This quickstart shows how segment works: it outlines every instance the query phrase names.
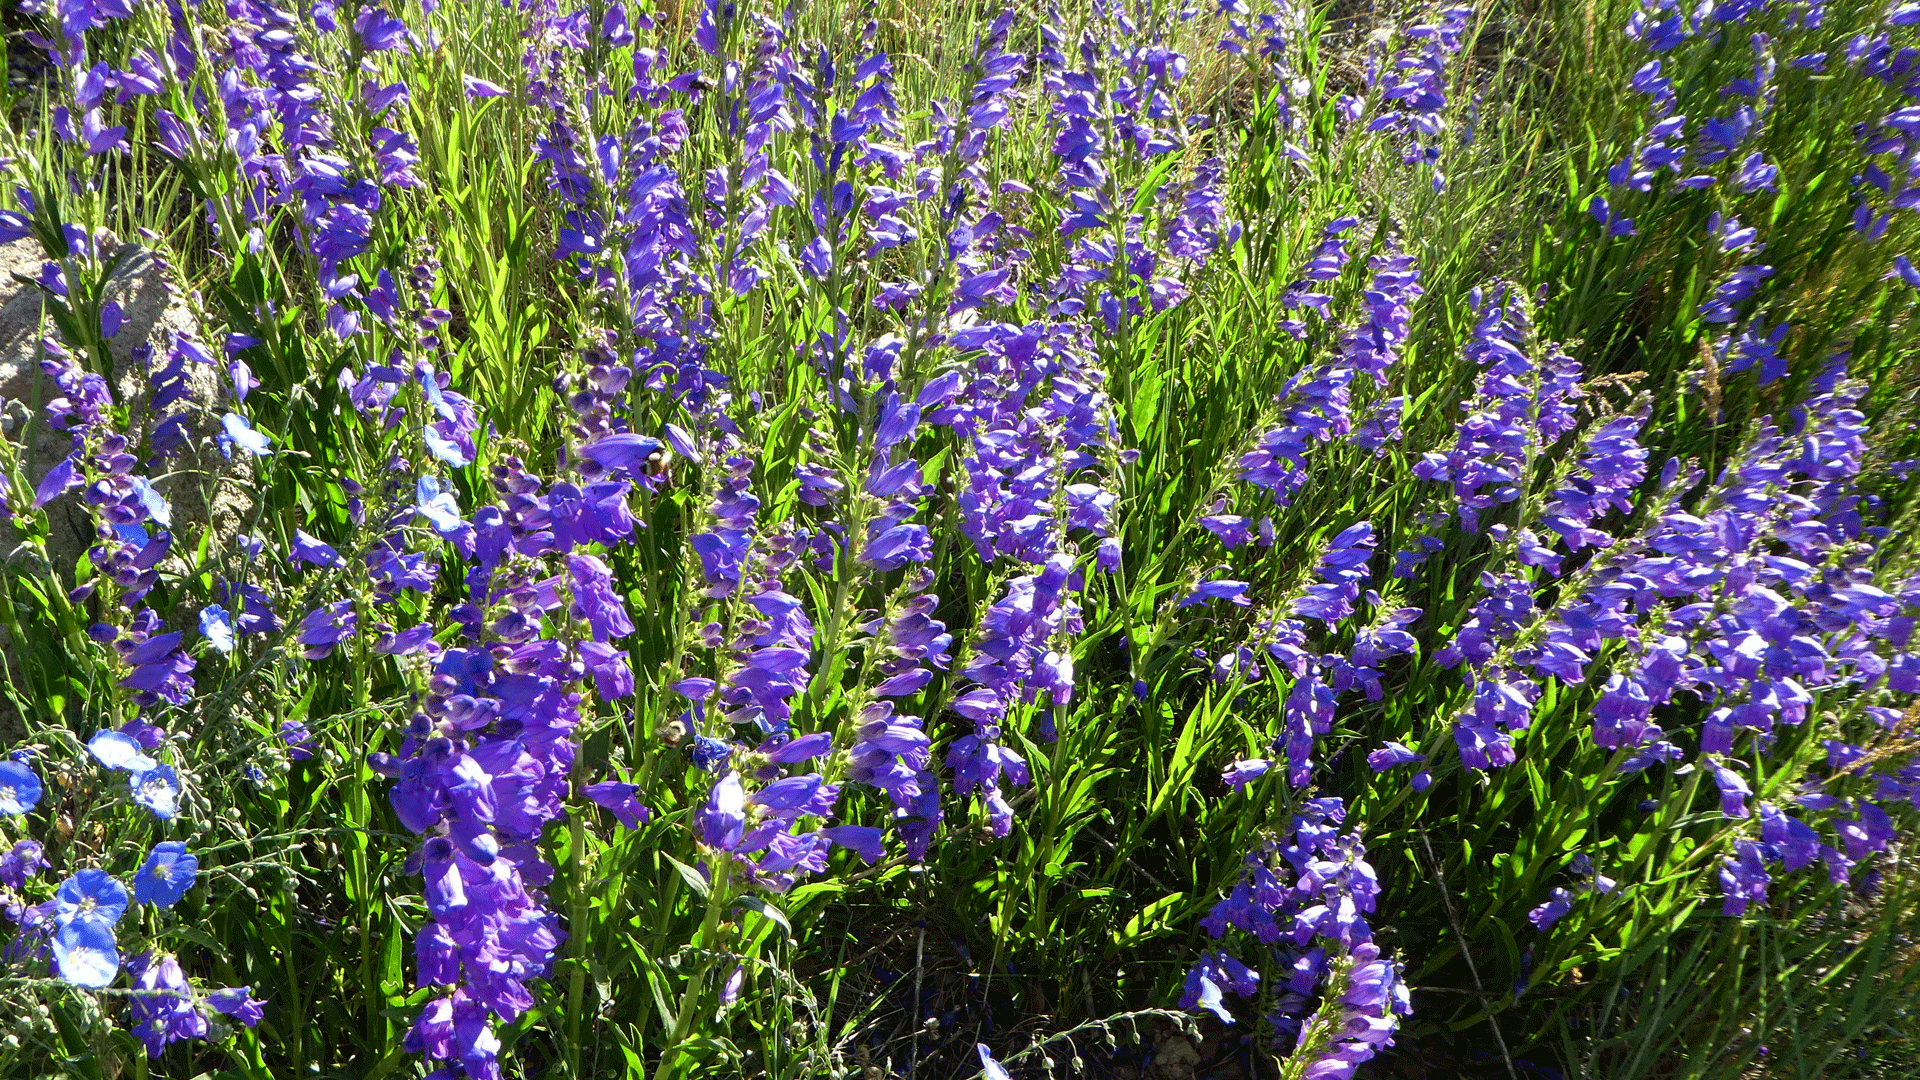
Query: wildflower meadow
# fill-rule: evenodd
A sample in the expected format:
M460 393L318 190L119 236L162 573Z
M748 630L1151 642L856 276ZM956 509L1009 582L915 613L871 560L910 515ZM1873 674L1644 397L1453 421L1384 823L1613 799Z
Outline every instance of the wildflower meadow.
M1917 0L510 0L12 0L0 194L0 1077L1036 1080L1912 1078L1920 1067L1920 70Z

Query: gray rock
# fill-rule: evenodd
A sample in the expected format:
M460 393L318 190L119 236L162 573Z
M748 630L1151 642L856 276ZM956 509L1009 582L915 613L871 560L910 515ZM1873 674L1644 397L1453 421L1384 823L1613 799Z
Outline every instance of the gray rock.
M250 466L244 454L229 460L216 450L223 374L211 365L188 364L186 396L155 411L151 375L165 367L174 333L200 339L196 318L165 263L147 248L115 245L107 249L120 259L105 288L105 298L122 306L123 326L108 343L113 365L108 381L116 401L125 405L136 446L171 416L181 415L190 443L148 476L171 506L174 556L161 566L162 574L186 570L177 553L193 550L210 527L218 543L232 540L253 509ZM0 245L0 399L0 427L21 457L30 488L70 451L71 437L48 426L42 408L59 390L40 369L39 339L52 328L51 319L43 321L42 293L13 275L36 276L45 256L36 238ZM7 573L56 577L63 589L71 585L74 563L95 540L91 516L73 491L48 504L50 534L45 553L22 546L14 529L0 526L0 551ZM0 744L20 729L11 709L0 703ZM20 686L13 648L4 649L6 662ZM220 356L218 345L203 343L211 356Z
M32 277L37 273L43 260L42 248L36 239L28 238L0 245L0 315L0 397L31 402L38 374L35 364L35 342L40 332L41 296L37 289L20 284L15 278L16 274Z
M188 364L186 396L158 412L151 410L153 373L165 367L173 333L200 339L194 314L178 293L166 266L148 249L135 247L124 256L106 287L106 299L120 303L126 323L110 344L114 365L111 383L116 400L127 404L135 436L143 437L176 414L182 417L191 442L152 483L171 505L177 551L185 543L196 543L209 527L220 545L234 539L253 508L250 460L244 453L228 459L214 445L220 426L223 373L215 366ZM209 355L221 357L219 343L203 342ZM144 364L134 355L142 343L149 346Z

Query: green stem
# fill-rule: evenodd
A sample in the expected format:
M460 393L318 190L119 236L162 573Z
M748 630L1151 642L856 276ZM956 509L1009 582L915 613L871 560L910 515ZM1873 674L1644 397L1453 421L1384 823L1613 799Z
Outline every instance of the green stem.
M350 869L359 906L359 963L361 986L365 1000L367 1031L370 1046L382 1045L386 1042L387 1031L383 1008L383 993L373 974L372 957L372 921L377 907L372 901L368 857L368 849L371 814L367 799L364 758L358 756L346 763L351 777L350 825L352 829ZM368 745L364 729L369 701L370 672L367 638L363 634L355 639L352 748L357 752Z
M304 1008L299 991L299 972L295 962L292 917L292 913L288 912L279 922L283 960L287 975L287 1010L289 1022L286 1029L289 1042L289 1055L294 1075L304 1075L306 1068L303 1041L305 1021ZM297 903L290 887L285 901L289 907Z
M707 980L712 968L712 946L717 937L720 920L730 898L729 890L731 865L731 855L716 852L708 894L708 905L697 942L703 953L684 993L674 1020L674 1025L653 1076L653 1080L669 1080L677 1074L679 1048L690 1032L696 1011L704 997Z
M580 1077L581 1020L590 937L586 898L586 876L584 812L578 807L586 757L578 754L574 763L575 811L569 815L570 841L569 859L571 871L572 893L568 929L571 935L573 960L568 992L566 1062L567 1076Z

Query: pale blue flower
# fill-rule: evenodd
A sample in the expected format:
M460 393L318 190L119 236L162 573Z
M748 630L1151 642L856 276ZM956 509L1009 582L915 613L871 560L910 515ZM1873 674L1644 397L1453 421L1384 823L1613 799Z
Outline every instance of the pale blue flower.
M43 787L37 775L24 764L10 760L0 761L0 814L16 816L25 814L37 804L43 793Z
M218 438L218 442L224 453L230 456L232 447L237 446L252 456L271 454L271 438L264 433L254 430L248 420L234 413L227 413L222 418L222 433Z
M167 764L159 764L154 767L134 775L131 782L133 800L149 809L162 819L169 819L175 816L178 810L178 798L181 790L175 770Z
M68 923L57 932L52 943L55 968L60 977L77 986L97 989L107 987L118 974L120 962L113 933L109 925L93 919L80 919Z
M55 896L55 922L62 927L73 921L97 921L109 926L118 921L128 905L128 893L124 885L103 870L90 868L77 871L60 885Z
M187 852L183 843L175 841L156 843L133 883L133 897L136 903L150 903L164 909L176 904L192 886L197 875L198 862L195 856Z
M146 754L138 741L122 732L109 729L97 733L88 743L89 752L104 766L137 774L144 773L157 767L159 762Z
M199 626L202 634L213 648L223 654L231 654L235 646L235 631L230 613L220 605L214 604L203 608L199 614Z

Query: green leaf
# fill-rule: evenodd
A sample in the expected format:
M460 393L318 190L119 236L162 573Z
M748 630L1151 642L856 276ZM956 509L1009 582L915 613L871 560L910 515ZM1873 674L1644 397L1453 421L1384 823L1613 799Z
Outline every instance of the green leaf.
M741 898L738 903L773 923L790 939L793 935L793 930L786 917L780 910L760 897L748 895Z
M668 861L689 889L704 900L710 894L710 885L698 871L670 855L662 852L661 856Z

